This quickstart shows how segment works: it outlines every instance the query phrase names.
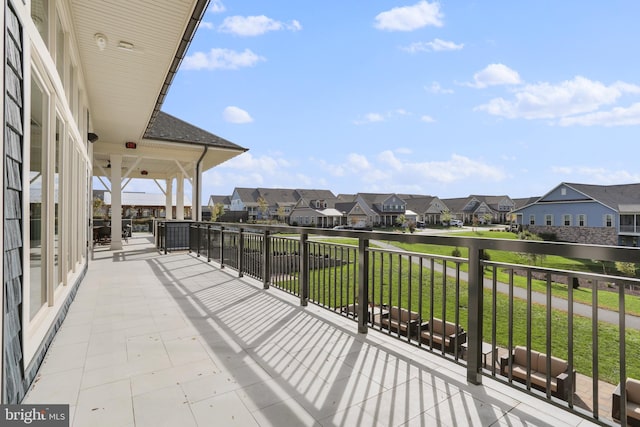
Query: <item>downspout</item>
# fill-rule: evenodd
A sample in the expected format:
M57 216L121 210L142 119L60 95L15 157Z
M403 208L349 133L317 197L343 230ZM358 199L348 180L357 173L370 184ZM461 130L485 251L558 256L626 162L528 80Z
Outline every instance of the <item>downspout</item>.
M202 222L201 191L201 184L200 180L201 174L201 165L203 160L205 156L208 151L208 146L205 146L202 154L198 160L196 164L195 181L195 201L193 206L195 207L195 221Z

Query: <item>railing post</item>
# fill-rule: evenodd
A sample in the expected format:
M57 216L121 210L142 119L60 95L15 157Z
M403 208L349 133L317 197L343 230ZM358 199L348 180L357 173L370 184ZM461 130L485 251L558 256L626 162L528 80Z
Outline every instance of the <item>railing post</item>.
M308 238L308 234L304 232L300 234L300 258L299 262L300 270L299 278L300 282L300 302L301 306L307 306L308 302L309 294L309 250L307 242Z
M469 247L468 290L468 333L467 338L468 342L467 359L467 381L477 385L482 384L481 366L481 354L483 330L483 269L481 265L481 261L483 257L483 250L476 245L472 243Z
M271 255L270 230L264 230L263 239L263 261L262 259L263 287L265 289L269 289L271 272L271 262L273 258Z
M164 223L163 238L164 253L165 255L168 253L167 250L167 224L166 222Z
M209 223L207 226L207 242L206 246L207 254L207 262L210 262L211 260L210 248L211 244L211 226Z
M225 268L224 259L224 228L222 225L220 228L220 263L221 269Z
M244 265L244 246L243 229L239 227L238 236L238 258L237 263L238 273L238 277L243 277Z
M369 254L368 250L369 244L369 239L360 238L358 246L358 298L357 313L358 333L366 334L368 331L368 322L369 316L368 307L369 303L368 298L369 294L368 290L369 280Z
M200 244L201 242L200 223L197 223L196 230L196 251L197 257L200 257L200 249L201 245Z

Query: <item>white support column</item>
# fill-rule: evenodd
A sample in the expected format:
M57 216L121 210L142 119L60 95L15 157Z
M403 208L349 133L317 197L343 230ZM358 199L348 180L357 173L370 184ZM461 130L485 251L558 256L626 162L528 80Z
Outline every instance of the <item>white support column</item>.
M182 172L178 172L176 179L177 183L176 206L176 220L184 220L184 176Z
M122 176L122 155L116 155L112 154L110 157L111 169L111 223L111 250L118 250L122 249L122 207L121 196L122 192L121 188Z
M169 220L173 219L172 210L173 212L173 177L166 178L166 189L165 194L166 200L165 211L166 211L165 220Z
M195 167L194 170L194 177L192 187L192 219L193 219L199 222L202 221L202 205L203 205L201 196L202 192L202 172L201 168Z

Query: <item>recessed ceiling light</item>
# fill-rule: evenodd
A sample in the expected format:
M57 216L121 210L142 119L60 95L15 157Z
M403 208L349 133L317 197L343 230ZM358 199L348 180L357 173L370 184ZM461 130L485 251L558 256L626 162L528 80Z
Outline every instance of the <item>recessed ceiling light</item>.
M119 48L125 50L133 50L134 46L133 43L128 42L124 41L120 41L117 46Z
M100 50L104 50L106 48L107 44L107 38L104 34L100 33L96 33L94 36L95 41L97 45Z

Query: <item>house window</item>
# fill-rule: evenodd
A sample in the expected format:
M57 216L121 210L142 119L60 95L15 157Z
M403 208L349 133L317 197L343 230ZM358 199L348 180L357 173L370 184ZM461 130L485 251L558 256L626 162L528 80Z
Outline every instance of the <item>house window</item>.
M586 215L584 214L579 214L578 217L578 226L582 227L586 226Z
M613 227L613 215L611 214L606 214L604 217L604 226L607 227Z
M552 226L553 224L553 215L551 214L546 214L545 217L545 225L548 226Z
M45 267L46 255L46 229L45 225L47 206L42 204L48 202L45 196L47 181L42 177L47 173L46 164L48 160L47 156L48 116L49 97L41 85L35 78L31 80L31 90L30 165L29 175L30 187L30 240L28 253L30 257L29 310L31 320L47 302L48 297Z
M572 224L572 220L571 222L572 216L569 214L564 214L563 217L563 225L566 226L571 226Z
M563 196L567 194L567 191L565 187L564 187L559 191L561 191L561 195L563 195Z
M535 215L533 214L532 213L529 217L529 224L531 225L535 225Z

